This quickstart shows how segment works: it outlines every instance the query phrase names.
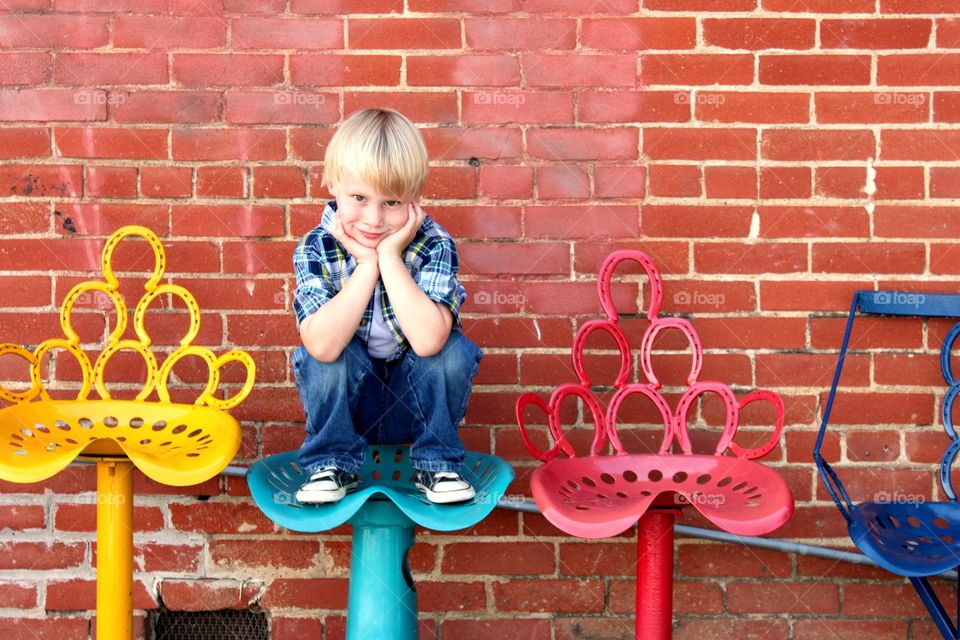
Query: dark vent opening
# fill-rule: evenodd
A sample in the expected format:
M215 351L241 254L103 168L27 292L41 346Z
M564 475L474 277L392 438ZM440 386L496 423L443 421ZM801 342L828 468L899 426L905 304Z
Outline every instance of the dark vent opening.
M149 639L154 640L269 640L268 621L265 613L246 610L223 610L221 611L189 612L157 611L150 612L148 617Z

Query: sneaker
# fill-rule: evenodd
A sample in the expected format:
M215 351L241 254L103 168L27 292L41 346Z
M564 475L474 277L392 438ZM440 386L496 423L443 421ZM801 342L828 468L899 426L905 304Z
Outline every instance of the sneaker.
M418 489L426 494L427 499L432 503L443 504L461 502L471 500L475 497L475 491L472 485L457 472L437 472L422 470L417 470L415 483Z
M300 487L295 496L297 501L303 504L319 504L336 502L344 498L347 492L353 490L357 487L359 480L358 476L329 465L314 471L306 482Z

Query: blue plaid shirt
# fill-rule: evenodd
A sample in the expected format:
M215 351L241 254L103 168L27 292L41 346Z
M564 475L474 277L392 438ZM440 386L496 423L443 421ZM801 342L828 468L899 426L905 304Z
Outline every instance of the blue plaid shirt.
M293 304L298 326L340 291L357 266L356 259L331 235L336 209L336 201L329 201L325 209L319 225L305 235L294 251L293 260L297 284ZM448 307L453 315L455 326L460 326L459 310L467 294L458 276L459 264L455 242L448 232L427 215L415 236L403 253L403 260L415 283L432 300ZM408 344L396 320L392 306L384 288L380 285L382 317L400 348L390 359L396 359L402 355ZM369 339L375 301L371 297L356 334L366 345Z

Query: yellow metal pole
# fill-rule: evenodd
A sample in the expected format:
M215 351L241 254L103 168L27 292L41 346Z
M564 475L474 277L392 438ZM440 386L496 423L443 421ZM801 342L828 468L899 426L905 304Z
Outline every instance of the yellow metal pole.
M97 504L97 639L102 640L132 640L133 635L132 626L133 602L132 594L133 566L133 464L128 461L109 459L97 461L98 490Z

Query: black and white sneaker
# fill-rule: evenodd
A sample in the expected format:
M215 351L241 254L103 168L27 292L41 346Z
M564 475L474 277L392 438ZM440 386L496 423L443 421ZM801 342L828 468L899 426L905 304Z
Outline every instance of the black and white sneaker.
M336 502L344 498L347 492L353 490L357 487L359 480L358 476L332 466L328 466L314 471L306 482L300 487L295 496L297 501L303 504L319 504Z
M461 502L471 500L475 497L475 491L472 485L457 472L438 472L418 470L416 476L415 484L420 491L425 493L428 500L433 503L442 504Z

